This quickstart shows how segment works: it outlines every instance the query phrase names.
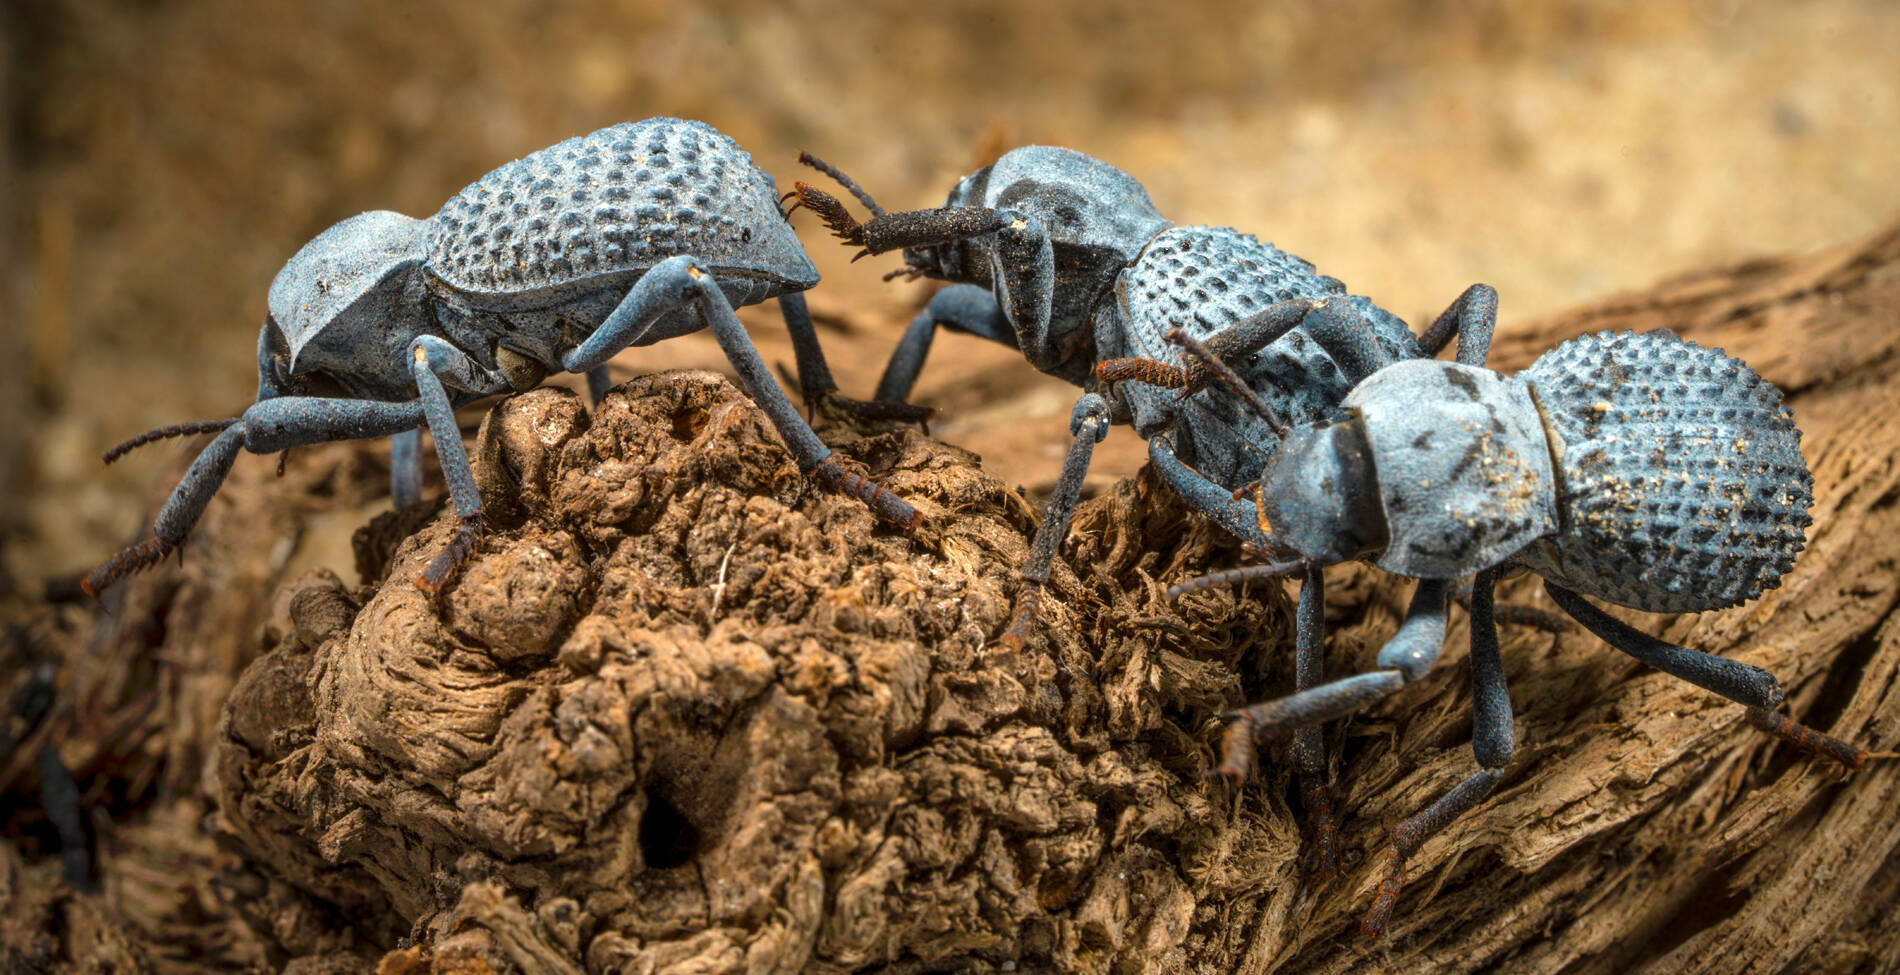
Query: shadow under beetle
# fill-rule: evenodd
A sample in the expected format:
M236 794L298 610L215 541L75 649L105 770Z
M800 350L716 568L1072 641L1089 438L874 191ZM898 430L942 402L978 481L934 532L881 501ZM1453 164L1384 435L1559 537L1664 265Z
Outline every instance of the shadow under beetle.
M1297 610L1298 660L1317 669L1323 642L1323 566L1361 558L1419 582L1398 632L1379 650L1376 670L1314 685L1229 714L1218 772L1242 782L1254 765L1256 741L1342 717L1423 678L1440 655L1449 585L1473 572L1470 658L1476 709L1472 748L1480 769L1392 830L1384 877L1361 929L1372 937L1384 931L1403 881L1405 861L1424 841L1494 790L1514 751L1513 723L1493 619L1492 590L1503 572L1519 568L1538 573L1556 604L1605 641L1645 663L1747 706L1750 723L1857 770L1868 753L1773 712L1784 696L1773 674L1752 665L1654 640L1595 607L1585 595L1648 612L1691 612L1732 607L1778 585L1804 544L1813 481L1799 450L1799 432L1778 391L1741 362L1666 332L1585 335L1550 350L1515 377L1456 363L1421 360L1393 364L1360 383L1343 401L1344 417L1292 428L1260 477L1257 514L1268 564L1217 573L1172 588L1170 596L1245 578L1294 574L1304 577ZM1224 380L1222 388L1257 411L1268 409L1243 386ZM1196 354L1218 371L1217 355L1203 346Z
M416 583L436 593L472 551L482 533L481 503L452 410L482 397L534 388L550 373L585 373L596 402L610 385L605 363L617 352L709 327L749 394L763 409L805 473L827 489L856 495L889 520L912 529L920 515L896 495L838 465L773 379L732 309L776 297L802 354L816 343L802 294L819 276L781 213L775 184L734 141L701 122L658 118L614 126L562 142L500 167L473 183L426 220L375 210L337 223L306 245L281 270L269 289L269 313L259 335L257 401L238 418L160 428L108 451L108 463L133 447L169 436L217 431L159 512L153 538L124 549L81 583L91 595L181 546L242 448L258 454L336 440L394 435L392 496L399 507L415 504L420 497L420 427L430 428L459 524L455 535Z

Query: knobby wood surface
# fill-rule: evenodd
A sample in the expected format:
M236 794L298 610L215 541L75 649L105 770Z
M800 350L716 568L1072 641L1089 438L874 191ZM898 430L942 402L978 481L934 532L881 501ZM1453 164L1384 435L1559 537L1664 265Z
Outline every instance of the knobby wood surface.
M1277 760L1242 791L1206 779L1223 709L1289 689L1288 602L1275 586L1166 602L1161 587L1240 556L1143 473L1084 503L1032 643L1018 654L995 648L1034 511L963 452L905 430L821 429L844 455L920 502L933 526L911 539L879 528L857 502L816 494L790 468L756 410L716 378L681 372L634 381L592 415L553 391L510 400L487 419L477 456L494 531L450 595L431 605L410 580L450 526L382 516L356 535L360 585L309 569L347 565L350 533L377 511L385 470L376 447L341 445L298 453L281 481L261 462L241 465L195 538L188 562L131 580L93 630L84 607L47 607L9 588L8 696L32 659L61 660L60 703L0 768L0 788L16 808L0 868L0 960L53 970L550 971L1887 972L1900 954L1900 762L1879 757L1851 777L1758 734L1730 703L1640 666L1588 635L1506 630L1504 652L1520 747L1496 793L1417 854L1390 934L1370 943L1355 930L1379 877L1385 831L1468 774L1471 709L1462 613L1433 676L1328 732L1347 869L1325 881L1303 868L1302 817ZM1853 246L1688 275L1500 335L1491 361L1509 371L1579 331L1666 328L1744 359L1789 395L1817 487L1809 547L1780 588L1732 612L1673 617L1618 613L1646 633L1769 668L1785 683L1793 716L1879 752L1900 745L1896 584L1900 226ZM100 893L78 894L59 883L28 754L52 741L76 773L100 838ZM1328 576L1329 675L1366 669L1402 613L1411 585L1362 566ZM1517 579L1499 599L1551 609L1535 580Z

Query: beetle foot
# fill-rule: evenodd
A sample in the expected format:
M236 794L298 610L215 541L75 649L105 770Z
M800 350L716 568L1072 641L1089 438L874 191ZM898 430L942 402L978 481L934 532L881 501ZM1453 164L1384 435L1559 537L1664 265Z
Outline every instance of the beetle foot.
M1385 873L1379 885L1378 893L1371 907L1363 918L1360 927L1361 935L1374 940L1382 937L1390 920L1403 884L1405 875L1405 856L1400 850L1395 840L1386 857Z
M1338 821L1334 803L1321 773L1303 772L1300 776L1300 791L1303 808L1307 811L1312 832L1313 876L1322 879L1331 879L1339 873L1338 840Z
M81 589L89 596L96 597L119 579L157 564L173 550L172 546L155 537L123 549L98 567L81 582Z
M1257 760L1257 746L1255 740L1259 725L1257 719L1245 710L1229 714L1231 719L1224 732L1222 740L1221 760L1212 773L1225 778L1237 788L1243 785L1250 776Z
M1038 580L1025 579L1018 597L1018 603L1004 632L997 640L997 645L1013 651L1020 651L1025 644L1038 612L1044 585Z
M484 528L482 516L479 512L471 515L461 516L451 538L416 581L417 588L433 597L439 593L442 588L473 552L482 537Z
M848 472L838 464L833 456L827 456L808 473L824 490L856 497L880 516L901 526L907 532L914 532L923 519L921 513L883 485L861 474Z
M1747 709L1747 721L1756 727L1778 737L1811 754L1833 759L1850 771L1859 771L1870 756L1867 751L1842 740L1821 733L1766 708L1751 707Z

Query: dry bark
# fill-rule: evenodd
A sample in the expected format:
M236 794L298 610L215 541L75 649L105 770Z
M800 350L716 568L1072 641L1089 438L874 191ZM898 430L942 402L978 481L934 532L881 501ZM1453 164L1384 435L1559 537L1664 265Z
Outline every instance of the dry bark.
M1172 615L1149 576L1160 567L1232 558L1232 547L1205 526L1189 527L1152 485L1129 485L1114 523L1121 578L1064 587L1081 598L1050 612L1059 634L1026 653L989 645L1006 618L1031 516L1027 506L960 451L907 431L848 440L845 452L921 507L929 522L913 539L879 525L859 502L817 493L792 469L750 401L711 373L667 373L621 387L591 417L568 392L542 389L497 407L479 439L483 494L496 532L437 606L411 584L420 564L445 538L443 521L406 543L374 593L331 584L298 593L286 642L250 668L232 696L214 773L221 819L256 860L350 914L398 918L440 962L468 954L530 970L799 970L1041 957L1086 967L1133 938L1170 941L1184 917L1142 917L1131 895L1188 907L1194 898L1154 845L1126 838L1220 830L1219 796L1201 783L1201 737L1165 717L1170 706L1197 723L1240 690L1233 663L1253 632L1279 622L1279 602L1219 600L1198 614ZM1172 668L1150 649L1164 631L1196 644L1202 655ZM1136 888L1103 883L1103 872L1148 875Z
M162 946L191 920L227 933L214 959L308 970L459 971L891 971L1891 972L1900 949L1900 763L1878 758L1849 778L1743 725L1741 708L1640 666L1585 634L1505 633L1519 751L1496 795L1423 847L1388 938L1368 943L1354 929L1378 879L1384 832L1472 768L1463 621L1457 614L1438 674L1329 732L1348 868L1332 881L1311 876L1279 766L1239 793L1205 779L1221 710L1289 688L1285 594L1268 587L1166 603L1156 582L1236 560L1232 545L1143 474L1084 504L1035 639L1019 654L991 645L1008 609L1033 512L963 452L907 431L824 431L842 453L918 503L930 521L914 540L889 530L854 501L818 494L793 470L757 410L716 376L675 372L628 383L592 416L570 395L548 389L507 401L484 422L477 463L494 531L453 587L433 605L411 583L451 526L441 518L413 537L387 517L358 541L370 585L310 575L266 605L271 533L245 520L361 510L354 501L245 515L280 486L255 477L202 533L237 569L193 565L136 583L118 633L147 606L174 626L153 637L168 658L205 661L200 692L167 698L134 750L184 793L108 842L106 895L75 898L130 930L160 969L185 963ZM1900 630L1895 618L1900 381L1900 227L1857 246L1689 276L1501 336L1493 364L1512 370L1577 331L1666 328L1744 358L1790 395L1818 489L1809 549L1780 588L1741 610L1676 618L1620 614L1649 633L1765 666L1783 678L1795 716L1878 751L1896 747ZM1411 585L1356 566L1329 579L1329 672L1362 670L1394 627ZM207 875L193 904L134 912L110 878L131 875L136 831ZM359 448L339 446L293 462L331 471L332 496L357 499L382 474ZM191 846L200 800L235 856ZM1501 598L1547 607L1534 580L1521 579ZM228 696L215 685L262 648ZM199 709L222 704L222 725L210 732ZM80 958L39 944L52 967Z

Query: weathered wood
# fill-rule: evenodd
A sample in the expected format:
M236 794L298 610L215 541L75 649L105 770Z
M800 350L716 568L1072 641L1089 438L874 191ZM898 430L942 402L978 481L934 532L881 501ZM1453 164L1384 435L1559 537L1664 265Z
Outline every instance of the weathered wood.
M721 380L674 373L630 383L593 416L554 391L512 399L488 418L478 463L496 531L436 605L410 584L447 520L394 548L387 584L356 586L316 575L284 590L267 614L257 587L282 580L281 533L355 512L378 475L351 446L298 457L329 491L239 474L201 532L227 568L193 565L136 581L122 612L170 618L157 659L196 666L198 693L170 691L110 749L71 749L99 797L113 781L172 781L181 792L149 801L146 822L107 832L106 894L75 900L125 928L163 970L186 964L164 944L197 919L226 961L346 970L382 953L384 970L912 971L951 968L1129 972L1673 972L1886 971L1900 951L1900 762L1878 758L1851 778L1794 753L1743 724L1741 708L1642 667L1586 634L1505 633L1519 750L1497 794L1422 848L1387 939L1369 943L1355 932L1380 871L1385 831L1473 768L1461 613L1437 675L1330 732L1347 869L1326 881L1302 869L1302 825L1277 764L1239 793L1206 779L1221 710L1290 686L1286 601L1276 587L1167 603L1162 584L1239 556L1144 474L1083 505L1034 641L1018 654L988 645L1007 613L1031 510L963 453L910 432L825 435L923 508L932 524L914 540L877 528L861 504L816 493L791 470L756 410ZM1745 359L1790 395L1817 485L1809 549L1780 588L1741 610L1680 618L1619 614L1648 633L1771 668L1787 684L1791 714L1877 751L1900 743L1899 466L1900 227L1852 247L1688 276L1500 335L1493 361L1509 370L1580 330L1667 328ZM1329 673L1364 668L1396 623L1410 585L1357 566L1329 578ZM125 891L153 887L133 839L193 871L190 898L141 908ZM138 627L124 615L94 645L124 660ZM204 846L195 803L205 803L235 858ZM366 535L359 548L373 579L393 552ZM1503 600L1548 606L1529 579L1505 586ZM116 714L142 697L92 676ZM239 514L294 497L314 498L258 523ZM18 885L7 900L33 911L56 900ZM208 696L224 704L216 734L201 717ZM7 795L31 796L31 772L18 769ZM53 884L48 870L8 867L8 875Z

